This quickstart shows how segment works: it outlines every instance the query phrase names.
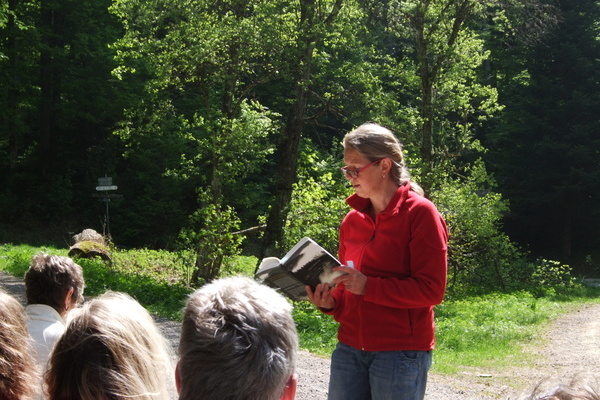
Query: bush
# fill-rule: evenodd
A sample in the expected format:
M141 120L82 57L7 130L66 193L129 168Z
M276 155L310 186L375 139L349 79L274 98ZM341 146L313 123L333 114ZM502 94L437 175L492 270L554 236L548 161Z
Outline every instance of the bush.
M508 210L508 204L499 194L492 191L493 183L486 173L483 165L477 162L469 172L469 178L458 180L448 180L433 194L435 203L447 222L450 234L449 247L448 291L450 295L486 293L500 291L507 293L522 290L533 290L538 292L572 285L574 281L571 275L571 268L554 261L543 260L529 261L528 254L511 241L502 231L501 219Z
M338 171L339 161L333 158L319 163L320 156L307 150L302 152L304 158L299 161L299 182L295 184L286 225L284 230L285 236L282 248L289 249L305 236L310 237L331 253L337 255L339 243L339 226L345 214L349 211L349 207L345 202L346 197L351 193L346 181Z
M193 286L198 286L220 276L222 272L222 268L227 265L225 259L240 254L243 236L233 233L239 229L240 221L232 207L212 201L211 197L207 192L203 192L198 195L202 206L189 217L189 225L181 230L179 241L184 252L191 251L195 253L195 258L189 283Z

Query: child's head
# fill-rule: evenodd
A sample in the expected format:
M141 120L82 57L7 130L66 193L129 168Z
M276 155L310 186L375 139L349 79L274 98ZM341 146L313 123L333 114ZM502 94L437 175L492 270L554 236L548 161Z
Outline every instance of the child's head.
M291 312L292 308L289 302L274 290L248 278L236 277L216 280L193 293L186 304L179 348L178 380L181 400L201 398L205 400L234 399L252 399L275 400L283 398L292 398L295 394L295 372L298 338Z
M173 391L173 360L168 344L159 331L151 315L136 301L125 293L108 292L103 295L86 303L80 308L69 314L66 330L62 338L58 341L50 359L50 366L46 378L50 400L101 399L119 400L138 399L169 399L169 390Z

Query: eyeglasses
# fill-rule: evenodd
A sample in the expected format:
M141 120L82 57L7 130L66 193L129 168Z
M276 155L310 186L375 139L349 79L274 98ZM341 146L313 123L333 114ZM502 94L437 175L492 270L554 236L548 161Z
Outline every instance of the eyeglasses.
M356 178L358 178L360 172L367 169L368 168L374 164L379 162L382 160L380 159L370 163L367 165L360 168L354 169L349 168L351 167L345 166L347 167L342 167L341 170L344 175L347 179Z

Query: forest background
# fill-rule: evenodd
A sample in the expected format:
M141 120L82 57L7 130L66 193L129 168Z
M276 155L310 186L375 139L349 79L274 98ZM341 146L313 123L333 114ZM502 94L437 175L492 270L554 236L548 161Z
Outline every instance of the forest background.
M187 253L192 286L220 275L235 255L280 256L303 235L312 237L333 252L337 250L337 227L347 209L343 199L352 192L339 170L342 165L341 140L345 132L366 121L375 121L392 129L403 143L410 171L444 215L450 229L449 294L543 288L562 283L570 270L585 276L600 276L600 78L600 4L594 0L405 0L112 0L0 0L0 242L70 246L72 235L90 227L110 236L116 247L159 249ZM96 189L102 177L110 177L117 189L104 200Z

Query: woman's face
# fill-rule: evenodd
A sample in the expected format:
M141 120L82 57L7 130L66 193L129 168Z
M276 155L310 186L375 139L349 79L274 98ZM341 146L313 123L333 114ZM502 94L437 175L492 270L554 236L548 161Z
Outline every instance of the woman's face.
M360 171L357 177L347 177L358 196L365 198L370 198L381 189L381 184L383 180L380 163L375 163L369 166L372 162L352 148L350 148L344 151L344 163L349 170L357 170L360 168L367 167Z

